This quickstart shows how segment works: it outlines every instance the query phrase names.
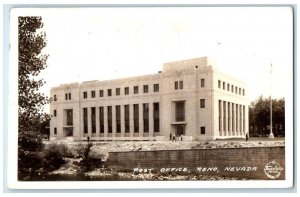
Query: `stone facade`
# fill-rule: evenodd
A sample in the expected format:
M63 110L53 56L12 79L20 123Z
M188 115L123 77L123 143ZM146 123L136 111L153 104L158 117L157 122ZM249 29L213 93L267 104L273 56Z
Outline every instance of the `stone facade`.
M169 140L171 136L178 140L213 140L219 138L227 138L244 137L248 130L248 104L246 84L217 70L215 62L206 57L192 59L163 64L163 71L156 74L105 81L91 81L80 83L64 84L51 89L51 96L53 100L50 106L51 113L50 132L50 139L85 140L89 137L94 140Z

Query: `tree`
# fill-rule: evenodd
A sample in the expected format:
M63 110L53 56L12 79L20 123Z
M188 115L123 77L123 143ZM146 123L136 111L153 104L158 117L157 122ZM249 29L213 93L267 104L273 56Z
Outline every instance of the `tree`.
M269 134L270 132L270 99L268 98L263 98L261 95L258 99L252 102L249 108L249 124L250 134L253 136L259 135L260 136L265 136ZM272 114L273 122L272 124L273 128L273 132L275 136L284 136L285 126L285 103L284 98L280 98L282 99L272 99Z
M39 162L38 153L43 149L42 138L40 132L41 122L47 117L45 113L43 113L43 106L51 101L46 96L38 91L41 86L45 83L42 79L38 79L37 77L42 70L46 68L46 63L48 55L42 53L42 49L46 46L46 33L40 30L43 26L42 17L18 17L18 69L18 100L19 104L18 111L18 169L19 179L34 172L38 167Z

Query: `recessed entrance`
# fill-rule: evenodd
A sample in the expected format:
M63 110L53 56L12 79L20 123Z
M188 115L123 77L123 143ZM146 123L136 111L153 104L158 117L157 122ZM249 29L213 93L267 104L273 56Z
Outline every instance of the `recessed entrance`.
M172 108L173 115L173 120L171 124L172 124L172 135L174 135L177 137L182 136L180 135L185 135L185 129L186 125L185 118L185 101L173 101L172 103L173 107Z
M176 136L186 135L185 134L185 125L183 124L177 124L179 125L174 125L175 135Z

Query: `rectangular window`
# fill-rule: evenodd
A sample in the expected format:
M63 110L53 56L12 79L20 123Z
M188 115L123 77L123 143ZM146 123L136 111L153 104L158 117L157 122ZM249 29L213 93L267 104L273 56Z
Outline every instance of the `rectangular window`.
M237 94L237 87L235 87L235 94Z
M234 92L234 87L235 86L231 85L231 92Z
M108 89L107 91L107 95L110 96L112 96L112 89Z
M99 92L99 96L102 97L104 96L103 90L100 90Z
M58 96L54 95L54 101L57 101L57 97Z
M91 98L95 98L96 95L95 91L91 91Z
M115 107L116 113L116 133L121 133L121 110L120 112L121 108L120 110L120 105L116 105Z
M183 89L183 81L179 81L179 89Z
M159 84L154 84L153 87L153 92L159 92Z
M125 133L130 133L130 116L129 105L125 105L124 108L124 112L125 126Z
M218 88L221 88L221 82L222 81L218 80Z
M245 96L245 90L243 88L243 96Z
M201 87L205 87L205 79L201 79Z
M225 90L225 82L223 82L223 90Z
M180 102L175 102L175 120L176 122L185 121L185 105L184 101L178 101Z
M175 90L178 90L178 81L175 81Z
M205 99L200 99L200 108L205 108Z
M69 100L71 100L71 93L67 94L69 95Z
M139 131L139 104L135 104L133 105L134 109L134 113L133 111L134 115L134 133L138 133Z
M96 108L95 107L91 107L91 119L92 133L96 133Z
M241 95L241 88L239 88L239 95Z
M183 81L175 81L175 90L182 89L183 89Z
M66 92L65 96L65 100L68 100L68 94Z
M54 117L58 116L57 115L57 111L55 109L54 111Z
M108 129L108 133L112 133L112 106L107 106L107 117Z
M200 127L201 134L204 135L205 133L205 127Z
M160 120L159 107L159 103L157 102L158 103L153 103L153 111L154 127L154 132L160 132Z
M83 92L83 98L86 99L87 97L87 92Z
M143 91L144 93L148 93L148 85L144 85L143 87Z
M125 95L128 95L129 93L129 87L125 87L124 89Z
M67 109L66 111L65 109L66 117L66 125L69 126L73 126L73 110L71 109Z
M230 91L230 84L227 84L227 91Z
M85 135L87 132L88 134L88 120L87 122L88 116L87 118L88 114L87 116L88 112L87 110L89 110L87 108L83 108L83 126Z
M147 133L149 132L149 105L148 103L144 103L143 106L143 118L144 132Z
M116 95L119 96L120 94L120 88L116 88Z
M139 90L138 92L138 86L134 86L134 94L138 94Z
M99 115L100 129L100 133L104 133L104 107L99 107Z
M57 135L57 128L55 126L54 131L54 135Z

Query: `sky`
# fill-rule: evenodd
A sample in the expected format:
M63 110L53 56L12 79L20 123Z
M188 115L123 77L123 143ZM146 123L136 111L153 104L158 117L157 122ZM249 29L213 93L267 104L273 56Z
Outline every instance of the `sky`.
M291 8L277 7L195 7L159 8L80 8L74 9L50 8L35 10L28 14L42 16L48 44L42 52L49 54L48 66L40 75L46 82L41 91L50 96L50 88L65 83L112 79L156 73L161 70L164 63L179 60L208 56L216 60L218 69L246 82L248 89L248 97L251 102L260 96L269 97L271 91L274 98L281 98L287 95L287 86L291 86L293 81L293 17ZM272 75L270 75L270 67L272 63ZM273 84L270 90L270 80Z

